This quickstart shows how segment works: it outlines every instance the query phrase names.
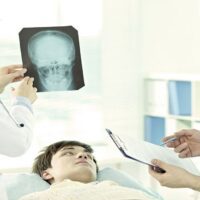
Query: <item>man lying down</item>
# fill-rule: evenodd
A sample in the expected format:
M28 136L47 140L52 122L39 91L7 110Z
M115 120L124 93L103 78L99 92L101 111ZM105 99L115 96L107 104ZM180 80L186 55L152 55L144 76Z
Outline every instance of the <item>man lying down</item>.
M153 198L139 190L121 186L114 182L109 180L98 182L96 181L98 169L97 163L93 155L93 149L89 145L76 141L61 141L50 145L43 149L39 155L37 156L33 165L33 172L38 174L46 181L51 185L49 189L43 191L32 193L20 198L20 200L135 200L133 199L142 200L152 200Z

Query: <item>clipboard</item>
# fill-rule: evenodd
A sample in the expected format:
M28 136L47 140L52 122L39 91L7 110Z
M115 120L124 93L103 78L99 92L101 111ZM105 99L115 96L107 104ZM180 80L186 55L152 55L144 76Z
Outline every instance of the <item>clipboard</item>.
M150 167L155 171L159 173L166 173L164 172L166 171L161 168L157 166L153 165L149 163L133 157L134 156L129 155L129 154L124 143L120 138L120 137L114 134L108 129L106 129L107 132L111 138L114 143L122 154L123 156L127 158L135 161L146 165Z

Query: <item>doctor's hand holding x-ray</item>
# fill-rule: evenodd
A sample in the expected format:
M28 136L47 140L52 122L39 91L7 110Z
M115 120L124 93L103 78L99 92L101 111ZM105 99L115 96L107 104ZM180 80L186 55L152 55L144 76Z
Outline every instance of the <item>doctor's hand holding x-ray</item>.
M36 93L37 89L33 87L33 78L27 77L24 78L24 74L26 73L26 69L23 68L22 65L11 65L4 67L0 67L0 93L2 93L5 87L10 83L21 80L21 82L17 88L12 91L14 98L13 104L10 112L11 116L7 115L9 114L5 112L5 108L2 103L0 106L0 129L1 127L0 136L0 154L2 154L13 157L22 155L29 147L31 143L32 139L33 131L33 121L34 121L32 108L32 104L37 98ZM17 122L23 124L23 127L19 127L13 122L12 118Z
M164 186L174 188L190 188L194 190L200 191L200 176L197 176L190 173L182 168L174 166L170 164L168 164L159 160L152 160L152 164L158 166L166 171L165 173L161 174L157 173L151 169L149 167L149 172L153 177L159 181L162 186ZM166 145L166 146L170 148L174 148L174 150L179 156L181 158L193 157L200 156L200 131L193 129L185 129L180 131L179 131L170 136L163 138L163 142L167 142ZM175 140L170 142L168 142L171 138L175 138Z

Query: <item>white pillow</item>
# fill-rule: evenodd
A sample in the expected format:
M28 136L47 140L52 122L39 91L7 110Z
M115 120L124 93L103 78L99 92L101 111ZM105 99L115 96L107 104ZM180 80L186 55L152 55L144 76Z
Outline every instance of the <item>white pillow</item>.
M17 173L15 174L1 174L0 177L0 185L4 186L5 190L6 189L8 200L17 200L21 197L25 195L33 192L45 190L45 189L49 188L49 184L40 177L39 175L30 173Z
M6 189L8 197L8 200L17 200L21 197L27 194L32 193L37 191L41 191L47 189L50 185L40 177L36 174L30 173L17 173L15 174L4 174L0 175L0 184L4 185ZM114 181L123 186L129 187L133 188L138 189L152 196L152 199L163 200L163 198L158 194L150 189L149 189L145 187L138 181L129 175L119 170L112 168L105 168L101 170L100 170L98 174L97 180L101 181L104 180L110 180Z

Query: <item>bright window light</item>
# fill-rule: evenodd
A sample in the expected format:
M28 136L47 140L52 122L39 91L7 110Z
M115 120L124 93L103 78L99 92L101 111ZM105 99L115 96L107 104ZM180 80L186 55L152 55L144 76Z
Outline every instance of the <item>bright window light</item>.
M55 0L41 0L43 1L37 0L19 0L15 1L11 0L0 0L0 27L1 25L0 39L7 39L15 41L18 41L18 34L20 30L24 27L45 26L47 26L56 25L57 21L57 4L55 4Z
M65 26L70 25L74 26L79 32L80 36L91 36L98 35L101 29L102 7L102 0L53 0L19 0L15 1L11 0L0 0L0 25L1 27L0 38L5 37L9 39L11 36L14 40L18 39L18 32L24 27L53 26L57 26L61 25Z
M72 0L61 0L60 3L60 13L61 13L60 17L60 21L62 25L68 24L69 25L71 24L79 30L80 35L87 36L91 36L98 35L101 29L102 19L102 0Z

